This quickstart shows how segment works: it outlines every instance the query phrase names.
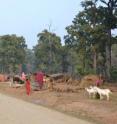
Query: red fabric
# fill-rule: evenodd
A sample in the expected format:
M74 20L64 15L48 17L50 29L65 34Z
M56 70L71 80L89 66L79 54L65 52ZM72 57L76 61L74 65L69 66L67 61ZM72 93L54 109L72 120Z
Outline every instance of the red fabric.
M96 86L100 86L102 83L102 79L101 81L100 79L96 81Z
M28 79L26 82L26 91L27 95L30 95L31 89L30 85L30 81Z
M42 72L38 72L36 76L36 80L38 83L40 87L41 89L43 85L43 80L44 74Z
M36 76L36 81L41 82L43 82L43 78L44 74L42 72L38 72Z

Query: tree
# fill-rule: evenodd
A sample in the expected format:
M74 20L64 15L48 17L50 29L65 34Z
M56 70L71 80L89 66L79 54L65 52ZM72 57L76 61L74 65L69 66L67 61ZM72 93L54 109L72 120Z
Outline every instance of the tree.
M61 49L61 40L59 36L58 36L54 33L49 32L48 30L45 30L43 31L37 35L38 37L38 44L34 47L34 51L36 58L36 62L37 68L49 73L52 73L61 71L60 64L61 66L61 57L60 53Z
M101 7L103 11L100 12L104 13L103 16L104 16L103 19L103 26L104 24L108 35L108 41L106 43L106 71L107 75L106 73L108 79L110 79L110 75L111 61L111 53L112 39L112 35L111 30L117 28L117 0L108 0L108 2L105 1L107 0L99 0L107 6L105 7Z
M80 58L78 58L82 60L82 67L84 71L84 73L87 69L88 68L94 68L94 72L97 72L99 66L103 67L107 75L108 78L109 76L109 63L108 63L110 59L109 59L107 54L109 50L107 47L110 49L113 41L116 42L115 37L114 37L111 35L111 44L109 44L109 40L107 39L110 39L109 36L108 29L111 29L109 28L110 26L112 30L113 29L116 27L117 20L116 22L116 9L114 8L113 12L113 16L111 15L110 17L109 13L108 8L107 8L103 6L97 6L96 2L98 1L96 0L88 0L82 2L82 6L84 7L84 10L78 13L72 22L73 22L71 26L66 27L67 33L68 33L65 37L65 43L75 50L76 50L78 55L80 54ZM113 2L113 6L115 6L117 4ZM105 64L106 62L106 66L105 68ZM113 1L108 1L111 2ZM112 20L112 25L111 23ZM102 72L101 70L100 72ZM110 6L110 3L109 4Z
M96 27L97 21L95 20L99 20L96 18L98 18L97 16L98 14L98 10L96 6L96 4L97 0L92 0L94 1L89 0L89 1L82 2L82 6L85 8L85 12L87 16L88 19L89 17L90 25L92 26L92 30L94 29L95 30L95 28L98 28ZM93 53L93 65L94 71L96 74L97 64L97 46L95 42L96 40L97 39L93 37L91 43L92 41L91 46L92 49L91 49ZM95 31L93 31L94 33Z
M3 35L5 36L1 36L0 39L0 58L1 72L4 72L2 73L6 72L9 73L7 72L13 73L14 71L14 73L18 71L19 65L20 64L22 64L25 60L25 47L26 49L25 39L23 37L19 37L15 35Z
M61 59L61 65L62 71L63 73L67 73L68 71L68 70L70 63L68 59L69 59L69 48L68 50L67 46L62 46L61 53L62 58Z
M30 49L26 49L26 52L25 63L27 67L27 72L29 73L30 72L34 72L35 70L35 58L34 51Z
M68 43L71 47L75 47L76 51L81 54L80 57L80 58L82 62L82 67L85 73L86 67L87 69L90 63L90 65L92 64L88 61L92 60L92 56L95 56L93 57L94 65L94 71L96 72L96 55L96 42L98 39L98 37L95 38L96 33L94 33L98 30L101 30L95 25L99 22L96 21L98 20L97 13L96 3L94 3L91 1L84 1L86 2L82 2L82 7L83 5L84 9L83 11L78 13L72 22L74 23L72 25L67 27L66 29L69 35L65 36L65 41L67 45ZM94 49L91 49L92 48Z

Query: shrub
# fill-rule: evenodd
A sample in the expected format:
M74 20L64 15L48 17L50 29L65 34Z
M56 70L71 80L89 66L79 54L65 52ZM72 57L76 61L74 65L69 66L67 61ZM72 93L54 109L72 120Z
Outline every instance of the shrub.
M117 81L117 67L112 67L110 71L111 79L113 81Z

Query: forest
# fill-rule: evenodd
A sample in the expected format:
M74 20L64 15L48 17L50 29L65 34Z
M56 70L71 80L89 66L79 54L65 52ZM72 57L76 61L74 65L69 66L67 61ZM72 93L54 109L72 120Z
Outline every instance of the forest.
M73 20L65 29L67 34L64 35L64 43L62 42L61 37L56 34L57 33L52 32L48 29L43 29L41 33L40 31L37 35L38 40L36 45L31 49L28 48L24 36L18 36L15 34L10 35L8 34L0 36L0 73L13 74L18 74L22 72L28 73L33 72L40 70L47 74L60 73L67 73L75 77L81 76L89 74L100 74L104 76L108 80L117 81L117 30L116 32L117 26L117 0L82 0L81 5L83 10L75 14Z

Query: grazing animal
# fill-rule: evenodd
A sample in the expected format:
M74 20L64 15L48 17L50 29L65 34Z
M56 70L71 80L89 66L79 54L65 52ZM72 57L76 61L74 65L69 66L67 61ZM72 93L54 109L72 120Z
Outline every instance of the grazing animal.
M22 80L21 79L19 76L14 76L8 80L10 80L9 86L10 84L10 87L14 87L18 88L22 86L24 85L22 84L26 83Z
M20 77L16 76L14 76L13 79L13 83L18 82L16 83L23 84L24 84L24 82Z
M101 89L98 87L94 86L93 89L95 89L99 95L100 96L100 100L104 99L103 98L103 96L106 96L107 100L109 100L109 96L112 92L108 89Z
M98 91L93 88L91 86L90 88L86 88L84 89L88 92L90 99L91 97L95 98L97 92Z

